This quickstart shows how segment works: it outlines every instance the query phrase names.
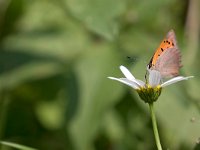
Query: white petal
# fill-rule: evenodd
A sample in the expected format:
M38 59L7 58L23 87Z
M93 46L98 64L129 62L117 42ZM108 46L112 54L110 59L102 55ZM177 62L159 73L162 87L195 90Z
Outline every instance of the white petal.
M143 86L143 84L141 85L139 80L139 83L138 81L127 68L121 65L120 68L120 69L124 75L127 79L132 81L135 82L138 86Z
M130 86L135 89L139 89L139 86L137 85L138 84L126 78L121 78L107 77L110 79L118 81L127 85Z
M120 69L126 78L130 80L135 80L135 78L127 68L123 66L120 66Z
M149 82L150 86L154 87L160 84L161 79L161 75L159 71L153 70L149 70Z
M145 86L145 82L142 81L138 79L136 79L137 81L138 84L139 82L140 87L144 87Z
M189 79L190 78L195 77L193 76L185 77L181 76L177 76L177 77L171 79L167 81L162 84L161 83L161 87L164 87L172 84L180 81Z

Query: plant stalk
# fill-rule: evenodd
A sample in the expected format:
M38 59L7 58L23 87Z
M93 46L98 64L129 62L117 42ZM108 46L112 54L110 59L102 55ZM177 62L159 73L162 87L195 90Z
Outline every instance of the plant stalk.
M156 119L153 106L153 103L149 103L150 112L152 121L153 130L154 134L157 147L158 150L162 150L162 147L160 142L159 133L158 131Z

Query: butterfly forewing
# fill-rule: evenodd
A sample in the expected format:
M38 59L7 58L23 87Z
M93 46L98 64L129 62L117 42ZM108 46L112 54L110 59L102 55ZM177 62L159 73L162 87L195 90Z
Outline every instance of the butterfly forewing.
M160 45L156 50L148 65L148 67L149 69L158 70L161 74L162 77L171 77L176 76L179 74L179 70L181 66L181 57L180 52L177 45L176 38L175 34L173 30L170 30L167 35L165 39L162 41Z

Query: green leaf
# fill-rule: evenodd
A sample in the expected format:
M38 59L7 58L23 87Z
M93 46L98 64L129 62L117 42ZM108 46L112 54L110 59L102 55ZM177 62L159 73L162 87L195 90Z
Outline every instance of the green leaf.
M80 85L79 106L78 110L71 123L70 124L70 133L77 150L86 150L84 149L90 150L94 148L92 143L99 129L101 122L106 114L107 110L110 108L119 100L123 93L123 86L106 78L109 76L118 76L120 71L118 68L120 64L119 61L119 56L117 52L113 53L113 47L105 44L100 46L91 48L90 52L77 64L76 71Z
M87 48L90 42L87 33L83 27L79 24L78 24L69 17L64 9L61 9L59 5L57 5L51 1L27 1L26 4L27 8L20 19L16 28L18 34L11 34L5 38L2 45L5 50L13 52L14 51L22 52L30 54L38 55L48 57L54 57L59 59L64 62L71 60L75 58Z
M0 142L3 146L4 145L18 149L23 150L35 150L37 149L33 148L19 144L11 142L2 141Z
M39 79L46 77L52 76L58 74L62 72L62 67L58 66L56 63L50 62L34 62L22 66L11 71L12 72L7 72L1 75L0 78L1 86L0 84L0 89L3 88L12 88L18 86L18 85L23 83L27 81Z
M66 0L66 5L67 3L68 8L72 14L74 16L80 20L85 23L85 24L88 28L89 29L109 40L113 40L116 36L117 35L119 30L119 26L115 19L121 15L125 10L125 1L121 0L72 0Z
M181 143L185 143L187 145L192 149L193 146L194 148L195 143L199 137L199 132L196 131L200 131L199 120L196 118L199 118L199 111L198 111L196 106L192 103L191 99L187 95L185 91L180 87L184 85L184 83L176 83L180 85L180 86L176 85L172 85L164 89L163 89L162 93L155 106L155 109L159 118L161 121L161 125L165 128L164 133L166 136L167 145L169 145L173 149L178 149L178 147ZM185 82L190 82L191 79L187 81L182 81Z

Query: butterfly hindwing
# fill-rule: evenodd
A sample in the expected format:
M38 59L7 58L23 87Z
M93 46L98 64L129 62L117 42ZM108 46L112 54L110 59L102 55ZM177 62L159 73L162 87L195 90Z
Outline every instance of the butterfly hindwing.
M154 68L160 72L162 77L170 77L177 76L179 74L179 70L181 66L181 56L180 52L178 48L170 48L168 49L164 52L163 53L158 59L156 63Z

